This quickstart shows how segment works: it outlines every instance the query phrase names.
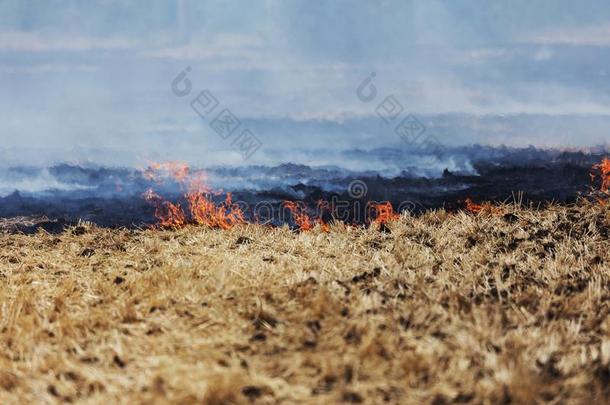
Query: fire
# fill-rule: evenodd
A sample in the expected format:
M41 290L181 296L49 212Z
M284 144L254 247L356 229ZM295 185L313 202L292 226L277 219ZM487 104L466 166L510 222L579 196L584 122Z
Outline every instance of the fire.
M224 229L228 229L237 224L245 222L244 214L238 205L233 203L231 193L227 193L225 201L217 206L211 199L209 193L194 192L190 192L185 195L189 205L191 217L194 222L199 225L205 225L213 228Z
M155 206L155 216L159 221L159 226L166 228L181 228L187 224L186 217L180 205L181 204L174 204L165 200L151 189L150 189L142 195L147 201L151 201Z
M400 216L398 213L394 212L393 205L389 202L378 203L372 202L367 203L367 208L370 208L375 214L375 219L371 222L378 225L386 224L389 221L397 220Z
M591 187L591 197L595 198L599 204L603 206L607 205L610 201L610 159L606 157L599 164L593 165L591 174L590 174L592 182L595 182L598 177L600 178L600 182L599 190L595 189L595 187Z
M467 211L473 213L478 213L482 211L484 207L483 205L475 203L471 198L467 198L464 203Z
M282 203L284 207L288 209L291 213L294 221L299 228L301 230L305 231L313 229L314 225L311 219L303 207L299 205L296 202L287 200Z
M186 181L190 174L190 167L184 162L171 161L169 162L161 163L149 162L149 166L143 173L144 177L159 184L163 183L168 177L178 182L182 182Z
M145 178L160 185L169 179L177 183L183 193L185 209L178 203L167 201L151 189L142 196L154 205L156 217L163 228L180 228L190 224L201 225L216 229L228 229L247 222L246 216L239 204L233 202L231 193L226 194L224 201L218 203L214 201L214 196L218 196L223 192L213 190L208 186L206 172L191 169L186 163L174 161L163 163L151 163L143 173ZM289 210L293 221L301 231L309 231L319 226L322 231L329 232L329 226L323 218L323 213L332 211L328 201L318 200L315 207L317 215L310 214L315 208L305 206L299 201L282 201L282 206ZM601 205L610 204L610 158L606 157L598 164L593 165L591 175L592 181L599 182L599 189L592 187L591 198L595 198ZM368 224L380 226L400 218L400 214L395 212L391 202L369 202L366 206ZM471 197L463 201L465 211L475 214L498 215L504 214L504 209L489 202L475 203ZM117 183L117 190L121 187Z
M217 205L212 199L212 195L220 193L212 191L207 184L205 173L200 171L193 172L188 165L178 162L152 163L144 173L146 178L159 184L169 178L177 182L185 192L184 196L188 206L188 218L180 204L166 201L152 190L148 190L143 196L147 201L151 201L155 206L155 215L161 227L170 228L180 228L192 223L218 229L228 229L238 224L245 222L244 214L238 204L233 203L231 193L227 193L225 201Z
M610 194L610 159L606 157L602 161L601 163L593 166L593 170L598 171L601 182L600 191L606 194ZM592 174L594 180L597 176L594 174Z
M320 225L322 231L327 232L329 231L329 225L321 218L311 217L307 212L305 207L293 201L284 200L282 205L289 210L294 221L301 231L308 231L314 229L315 225ZM329 203L322 201L318 201L317 205L320 210L326 209Z
M499 207L495 207L489 202L485 202L481 204L475 203L471 198L467 198L464 202L465 207L466 211L475 214L482 214L480 213L495 215L503 215L503 210Z

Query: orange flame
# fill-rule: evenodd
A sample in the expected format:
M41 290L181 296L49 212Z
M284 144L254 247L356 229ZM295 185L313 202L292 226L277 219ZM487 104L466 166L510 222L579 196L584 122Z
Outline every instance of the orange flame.
M179 183L182 189L186 190L184 196L187 202L190 222L179 204L166 201L159 195L150 190L143 195L145 199L155 204L155 215L161 227L178 228L186 226L189 222L217 229L228 229L237 224L245 222L244 213L238 205L232 202L232 195L228 193L224 202L218 205L212 200L211 195L216 193L212 191L206 183L206 177L204 172L198 171L193 172L186 163L174 162L152 163L144 173L145 178L160 184L168 177Z
M375 218L373 221L374 224L381 225L387 223L387 222L396 220L400 218L400 215L394 211L392 204L389 202L377 203L373 202L369 202L367 205L368 208L372 209L375 214Z
M238 204L233 202L231 193L227 193L225 201L218 204L211 197L221 193L211 189L206 181L205 172L192 170L187 164L179 162L168 162L166 163L151 163L149 167L143 171L145 177L151 181L160 184L169 179L178 183L183 191L188 209L184 210L180 204L167 201L151 189L144 193L143 197L155 205L155 213L159 226L166 228L181 228L189 224L203 225L216 229L229 229L236 225L246 223L245 214ZM323 232L329 232L329 224L324 221L321 214L317 216L309 214L307 208L302 203L293 201L283 201L282 205L289 210L295 223L301 231L309 231L319 225ZM390 202L378 203L371 202L367 205L367 209L372 209L374 217L372 224L381 225L399 218L399 214L395 212ZM331 211L329 202L321 200L316 203L317 211L322 213Z
M179 204L174 204L165 200L151 189L147 190L143 196L146 200L154 203L155 207L155 216L159 221L159 226L166 228L180 228L186 225L187 221L184 212Z
M168 177L178 182L184 182L189 177L190 169L186 163L174 161L160 163L150 162L148 168L143 172L144 177L156 183L160 184Z
M501 215L505 212L499 207L495 207L489 202L485 202L481 204L475 203L471 198L467 198L464 202L466 211L475 214L486 214L497 215Z
M600 205L604 206L608 204L610 200L610 159L606 157L599 164L593 165L592 169L593 171L590 175L593 182L599 177L601 181L599 190L595 190L592 186L592 194L597 201Z
M610 194L610 159L606 157L602 161L601 163L593 166L593 169L598 171L601 179L601 184L600 189L603 193ZM594 178L598 176L593 175Z
M287 201L283 201L283 206L291 212L293 219L301 231L305 231L313 229L314 225L312 221L305 211L305 209L301 206L295 202L286 200Z
M227 193L225 201L217 206L211 199L209 194L198 192L190 192L185 195L189 204L191 217L196 224L208 226L212 228L224 229L228 229L238 224L245 222L243 210L236 204L232 203L232 197L231 193Z
M301 231L308 231L313 229L316 225L320 225L323 232L328 232L329 228L328 224L321 218L314 218L309 215L306 210L302 205L292 201L284 200L282 205L289 210L291 214L294 221ZM318 208L323 209L327 207L327 203L323 201L318 201Z
M481 212L484 208L484 206L480 204L475 203L471 198L467 198L464 203L465 203L465 207L467 211L473 213L477 213Z

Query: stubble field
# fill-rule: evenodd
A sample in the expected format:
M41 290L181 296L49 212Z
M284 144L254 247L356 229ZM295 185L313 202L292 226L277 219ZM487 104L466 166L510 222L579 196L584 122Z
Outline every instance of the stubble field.
M246 225L222 231L190 226L180 230L112 230L83 225L58 234L0 234L0 402L170 403L242 404L301 403L608 403L610 396L610 208L584 203L574 206L553 206L537 210L508 205L480 214L432 212L416 217L405 216L381 229L332 225L329 231L294 232L289 229Z

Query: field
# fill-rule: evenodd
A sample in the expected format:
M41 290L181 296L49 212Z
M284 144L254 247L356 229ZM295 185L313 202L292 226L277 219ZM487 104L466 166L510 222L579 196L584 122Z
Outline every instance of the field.
M328 233L318 227L308 233L248 224L222 231L193 226L178 230L109 230L85 224L58 234L0 234L0 402L170 403L238 404L305 403L610 403L610 208L582 202L578 205L531 209L508 205L474 213L434 211L417 217L405 216L379 229L332 224Z

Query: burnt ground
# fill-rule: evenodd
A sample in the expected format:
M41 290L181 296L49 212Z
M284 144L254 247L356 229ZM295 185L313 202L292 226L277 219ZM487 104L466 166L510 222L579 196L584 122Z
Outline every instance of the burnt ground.
M308 207L315 207L318 200L328 201L331 209L323 213L327 220L333 217L342 219L348 222L364 222L367 201L389 201L397 208L410 210L418 213L429 209L443 207L451 211L461 208L465 199L469 197L476 201L511 201L521 193L524 204L536 204L550 202L572 203L590 189L590 166L563 162L531 166L503 166L481 165L476 167L479 175L454 174L446 170L442 177L436 179L403 177L385 178L378 176L356 178L367 184L368 192L362 199L351 198L347 191L339 192L326 191L320 187L299 183L283 188L277 188L266 191L234 191L234 200L243 202L251 220L257 204L266 204L274 208L273 219L263 210L259 210L259 220L280 223L279 207L282 200L298 200ZM154 208L141 197L143 189L121 195L99 196L88 194L75 196L70 193L57 193L44 196L26 196L17 192L0 199L0 217L9 218L20 216L45 216L55 221L50 230L60 224L71 224L81 219L106 227L136 227L155 223ZM174 192L164 195L168 200L180 201L180 194ZM340 180L349 183L354 177Z
M474 147L452 149L444 155L431 155L441 175L432 176L414 175L415 169L390 176L381 176L375 171L355 172L335 167L312 167L296 164L284 164L272 167L260 166L209 169L210 174L220 179L221 189L233 191L233 201L238 201L249 220L278 225L292 222L291 216L280 207L283 200L300 201L311 215L321 216L328 222L337 219L350 223L366 223L370 218L369 202L390 201L397 210L418 214L430 209L441 208L451 211L462 209L466 197L478 202L486 201L503 202L519 201L527 206L537 207L549 202L570 203L587 194L591 186L591 167L602 159L605 154L587 154L580 152L562 152L532 148L520 149ZM151 187L167 200L187 205L182 196L184 189L178 184L161 184L152 181L141 171L123 168L87 167L60 164L46 169L46 175L56 183L67 187L34 193L14 192L0 199L0 218L29 217L47 217L49 221L42 221L22 227L21 231L29 232L41 226L50 231L59 230L65 226L83 220L105 227L141 227L156 223L153 205L143 199L142 194ZM358 157L384 159L399 167L408 167L410 156L393 149L382 149L365 152L360 151ZM4 180L10 184L14 180L35 179L39 169L20 167L3 172ZM367 192L355 198L350 192L350 185L355 181L362 182ZM328 202L325 210L314 212L319 200ZM445 163L462 169L452 171L442 168ZM219 203L225 198L223 193L215 197ZM235 179L247 181L234 184Z

